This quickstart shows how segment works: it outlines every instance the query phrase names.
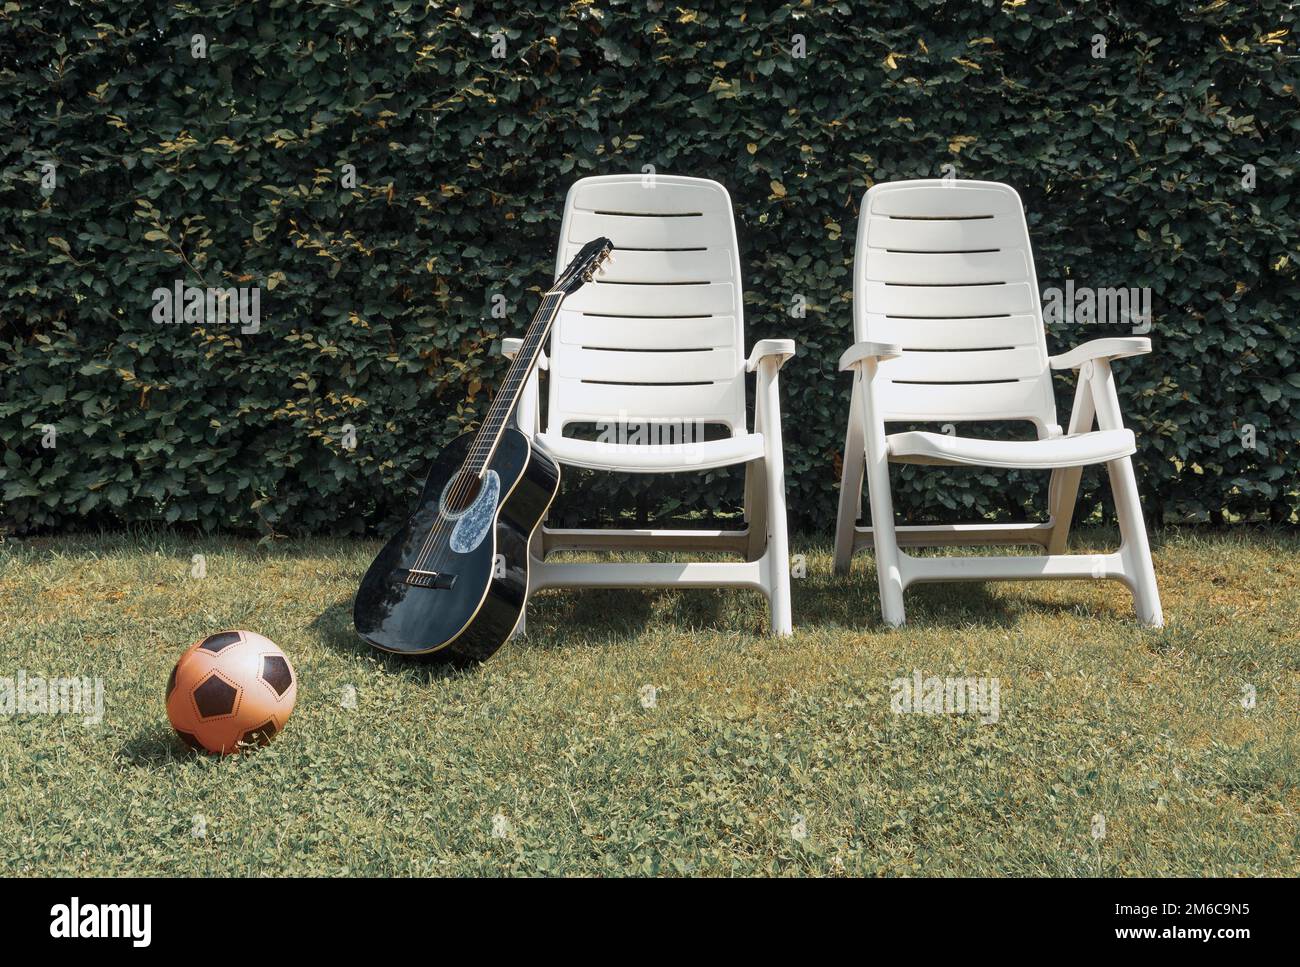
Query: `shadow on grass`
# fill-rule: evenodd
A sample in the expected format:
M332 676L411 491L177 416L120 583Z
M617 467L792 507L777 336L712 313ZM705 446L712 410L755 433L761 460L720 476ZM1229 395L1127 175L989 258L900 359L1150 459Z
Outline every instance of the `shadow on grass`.
M393 654L371 647L356 634L352 618L352 596L337 601L318 614L307 627L314 632L321 643L340 653L359 658L373 658L379 660L386 673L411 674L421 681L428 682L454 677L476 666L460 666L448 664L433 656L404 656Z
M514 646L549 651L624 643L653 627L707 631L737 630L727 612L725 597L713 589L593 589L552 589L529 598L527 609L529 633ZM918 584L904 594L909 625L976 626L1005 630L1018 626L1027 611L1043 614L1076 615L1083 602L1045 600L1032 596L1010 600L993 596L990 583ZM875 569L858 561L847 576L823 574L791 581L794 629L810 631L829 627L875 633L883 630ZM467 670L439 663L436 658L402 657L372 649L356 635L352 621L350 596L326 608L308 625L322 643L343 654L380 658L387 672L421 671L428 680L450 677ZM742 630L764 636L768 629L767 603L757 591L724 591L754 596L761 617ZM1086 608L1098 618L1106 611Z
M592 589L580 591L569 590L538 595L529 600L529 645L546 650L606 644L636 636L652 626L719 631L732 630L723 596L709 589ZM1027 598L1023 602L994 597L987 583L919 584L905 593L909 624L954 627L974 625L1007 630L1019 624L1026 610L1047 614L1074 614L1080 604ZM796 632L835 628L871 632L884 631L874 570L858 569L849 575L821 577L792 581L793 624ZM723 593L752 595L759 613L757 620L744 630L760 636L768 634L768 605L758 592L730 589ZM671 594L666 607L656 608L656 595Z
M551 590L531 598L528 604L528 635L524 641L525 646L547 651L624 644L650 630L717 632L735 631L733 619L727 615L726 598L715 588L627 588L623 589L575 589ZM752 631L766 633L766 613L761 620ZM762 601L757 592L736 592L753 595L755 600Z
M141 768L156 768L169 762L193 759L197 754L194 750L190 749L170 727L164 727L155 724L144 728L120 748L118 754L121 759L130 765Z
M1010 629L1019 624L1026 610L1046 614L1074 614L1081 604L1032 598L1012 601L992 595L990 581L916 584L904 593L908 624L933 624L951 628L975 624L989 628ZM857 563L850 573L792 582L792 602L795 626L811 629L824 625L866 631L882 631L886 629L881 616L877 576L874 568ZM1095 612L1100 618L1105 612Z
M315 617L308 626L317 636L320 641L337 651L358 655L379 654L377 650L372 649L356 634L352 619L352 598L348 596L335 602Z
M523 643L528 647L546 651L602 644L638 635L651 625L668 623L653 617L653 602L660 589L567 589L551 591L531 597L528 603L528 633Z

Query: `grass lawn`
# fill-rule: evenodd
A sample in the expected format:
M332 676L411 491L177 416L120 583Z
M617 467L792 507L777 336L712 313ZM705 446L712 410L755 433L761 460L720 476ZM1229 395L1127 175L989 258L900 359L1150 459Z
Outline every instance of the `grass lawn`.
M794 582L795 637L769 640L762 596L741 591L541 593L530 605L529 633L477 671L445 675L372 653L351 634L350 596L378 544L353 540L257 544L156 534L38 540L0 545L0 675L102 676L107 706L103 724L87 727L77 715L17 715L0 719L0 868L11 874L442 874L1291 875L1300 873L1298 697L1300 680L1300 541L1293 533L1167 531L1154 539L1167 630L1140 629L1122 585L1097 582L926 586L908 592L909 627L882 629L870 555L859 556L850 579L832 577L828 545L795 539L792 551L807 554L808 576ZM300 675L297 712L271 747L225 760L192 754L172 735L163 707L164 682L179 652L202 635L233 626L258 630L283 646ZM894 714L890 682L913 674L997 678L1001 716ZM1084 531L1074 550L1107 550L1114 535ZM207 577L191 578L191 555L206 555Z

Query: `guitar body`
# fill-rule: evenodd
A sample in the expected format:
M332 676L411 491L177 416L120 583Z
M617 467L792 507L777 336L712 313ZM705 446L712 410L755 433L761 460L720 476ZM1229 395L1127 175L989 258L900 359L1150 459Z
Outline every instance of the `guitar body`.
M528 544L559 488L559 466L515 427L506 427L481 477L463 471L475 434L463 434L444 449L431 468L415 510L399 533L386 544L365 574L354 601L354 624L359 635L373 647L442 664L463 665L486 660L509 638L523 613L528 587Z

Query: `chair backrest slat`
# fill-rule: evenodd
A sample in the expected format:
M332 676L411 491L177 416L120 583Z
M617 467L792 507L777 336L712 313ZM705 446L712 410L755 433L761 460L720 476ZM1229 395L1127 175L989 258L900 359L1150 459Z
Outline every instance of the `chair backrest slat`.
M876 185L866 193L860 214L855 265L854 323L856 340L901 344L903 356L880 363L876 398L886 421L1031 420L1044 432L1056 419L1037 282L1026 223L1018 195L1008 186L992 182L923 180Z
M576 182L567 195L556 272L592 237L607 236L614 242L613 260L602 274L567 299L553 329L550 346L548 430L559 434L567 424L620 420L662 422L690 420L724 424L735 433L745 433L743 302L731 199L722 186L710 180L660 175L651 178L633 174L587 178Z

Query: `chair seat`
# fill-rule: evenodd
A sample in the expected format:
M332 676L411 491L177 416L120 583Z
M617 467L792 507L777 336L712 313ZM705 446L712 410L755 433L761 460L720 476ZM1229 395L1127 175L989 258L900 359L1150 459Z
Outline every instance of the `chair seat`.
M701 470L744 463L764 457L764 439L761 433L748 433L711 441L663 445L618 444L608 442L577 439L548 432L536 435L535 440L560 463L593 469L628 472L671 472Z
M961 465L1021 469L1050 469L1082 466L1101 463L1133 454L1135 450L1135 437L1130 429L1087 432L1032 441L1008 441L981 439L918 431L890 434L886 439L891 462L938 465Z

